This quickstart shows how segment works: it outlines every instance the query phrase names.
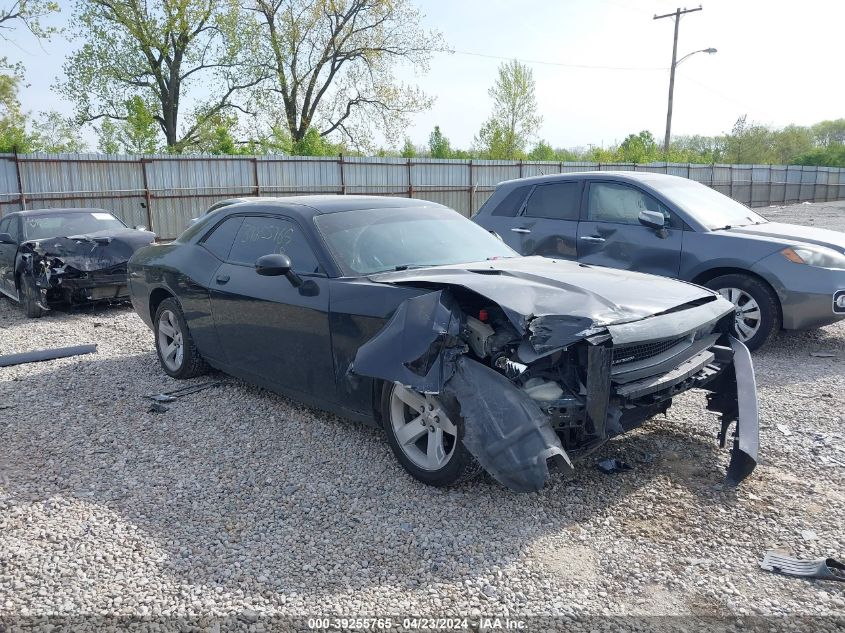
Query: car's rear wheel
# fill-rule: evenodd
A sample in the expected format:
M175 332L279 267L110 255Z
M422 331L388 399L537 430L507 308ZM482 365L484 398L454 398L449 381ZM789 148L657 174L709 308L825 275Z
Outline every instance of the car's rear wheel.
M157 309L154 321L156 349L160 363L165 372L172 377L179 379L191 378L207 372L208 366L200 355L190 333L180 306L176 299L170 298L161 302Z
M782 326L777 297L765 282L750 276L738 274L731 274L714 278L707 283L707 287L717 291L725 298L733 303L735 308L732 334L752 350L758 349L775 336Z
M25 313L28 318L41 318L44 314L44 309L38 304L38 295L39 291L35 285L35 282L26 274L22 274L19 281L19 285L21 297L21 304Z
M457 413L447 409L437 396L419 393L399 384L386 384L382 396L382 420L388 440L399 462L414 477L425 484L441 487L456 485L481 473L481 466L463 445L463 421Z

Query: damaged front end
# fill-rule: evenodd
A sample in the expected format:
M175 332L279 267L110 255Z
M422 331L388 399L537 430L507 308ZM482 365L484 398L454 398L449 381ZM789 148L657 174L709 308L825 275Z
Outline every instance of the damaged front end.
M59 237L26 242L21 245L22 274L27 275L31 281L37 304L44 310L57 303L78 304L105 301L122 301L128 298L127 262L137 249L154 241L154 234L144 231L130 231L126 235L110 236L89 236Z
M420 393L437 394L458 407L464 424L463 445L496 480L514 491L530 492L541 489L549 477L549 460L560 468L572 468L571 457L587 454L611 438L632 429L654 415L669 410L673 397L694 387L708 391L708 409L721 415L720 445L732 440L732 455L726 482L735 485L750 474L757 463L758 433L756 390L750 356L744 345L727 334L724 317L733 311L729 303L713 295L663 313L618 324L600 324L587 318L556 315L517 315L467 289L447 287L416 296L403 302L381 331L359 349L349 373L399 383Z

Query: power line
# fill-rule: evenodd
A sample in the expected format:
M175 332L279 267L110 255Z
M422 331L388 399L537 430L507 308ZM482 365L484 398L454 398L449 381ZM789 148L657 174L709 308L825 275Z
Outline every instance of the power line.
M546 65L560 67L578 69L603 70L630 71L665 71L667 67L634 67L573 64L542 60L535 60L512 57L457 50L452 50L451 53L455 54L510 61L509 60L515 59L521 63Z

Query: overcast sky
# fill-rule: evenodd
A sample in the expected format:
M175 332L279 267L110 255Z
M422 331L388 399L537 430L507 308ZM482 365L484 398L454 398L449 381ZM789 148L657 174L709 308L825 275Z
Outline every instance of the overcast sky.
M467 147L491 108L487 92L504 57L527 61L533 70L543 124L539 135L555 147L614 144L630 133L648 129L659 139L664 132L673 19L653 20L653 15L674 11L677 1L657 0L418 0L428 25L441 31L455 54L437 54L427 75L417 76L402 70L402 80L415 82L437 99L432 109L416 116L408 134L415 143L423 144L437 123L455 147ZM738 116L746 113L752 121L778 126L794 123L806 125L825 119L845 117L845 83L843 77L842 29L845 24L845 3L841 0L704 0L703 9L681 19L679 55L711 46L719 50L716 55L698 54L684 61L677 71L673 134L718 134L729 131ZM34 112L49 109L71 112L71 108L49 89L73 45L61 38L42 47L20 33L13 44L2 42L0 54L25 63L29 85L20 95L25 108ZM68 26L71 2L59 0L64 12L53 23Z

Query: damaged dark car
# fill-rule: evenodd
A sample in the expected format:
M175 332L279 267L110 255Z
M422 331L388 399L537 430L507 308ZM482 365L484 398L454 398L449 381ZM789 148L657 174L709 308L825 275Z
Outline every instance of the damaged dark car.
M398 460L411 475L429 485L450 486L484 470L513 491L539 491L549 478L550 466L571 470L574 460L669 408L674 397L693 388L707 392L707 408L721 415L713 433L732 452L726 481L734 485L752 473L758 458L758 427L755 379L748 349L729 334L734 306L715 292L695 285L654 276L538 257L521 257L500 240L451 209L426 201L383 197L313 196L234 203L199 219L173 243L140 249L129 262L130 294L135 310L153 331L161 367L172 377L189 379L210 366L323 410L382 427Z
M128 299L127 262L136 250L154 241L156 235L139 227L131 229L111 213L101 209L74 208L31 210L12 213L0 219L0 292L20 303L28 317L37 318L58 304L72 305L104 301L119 301Z

